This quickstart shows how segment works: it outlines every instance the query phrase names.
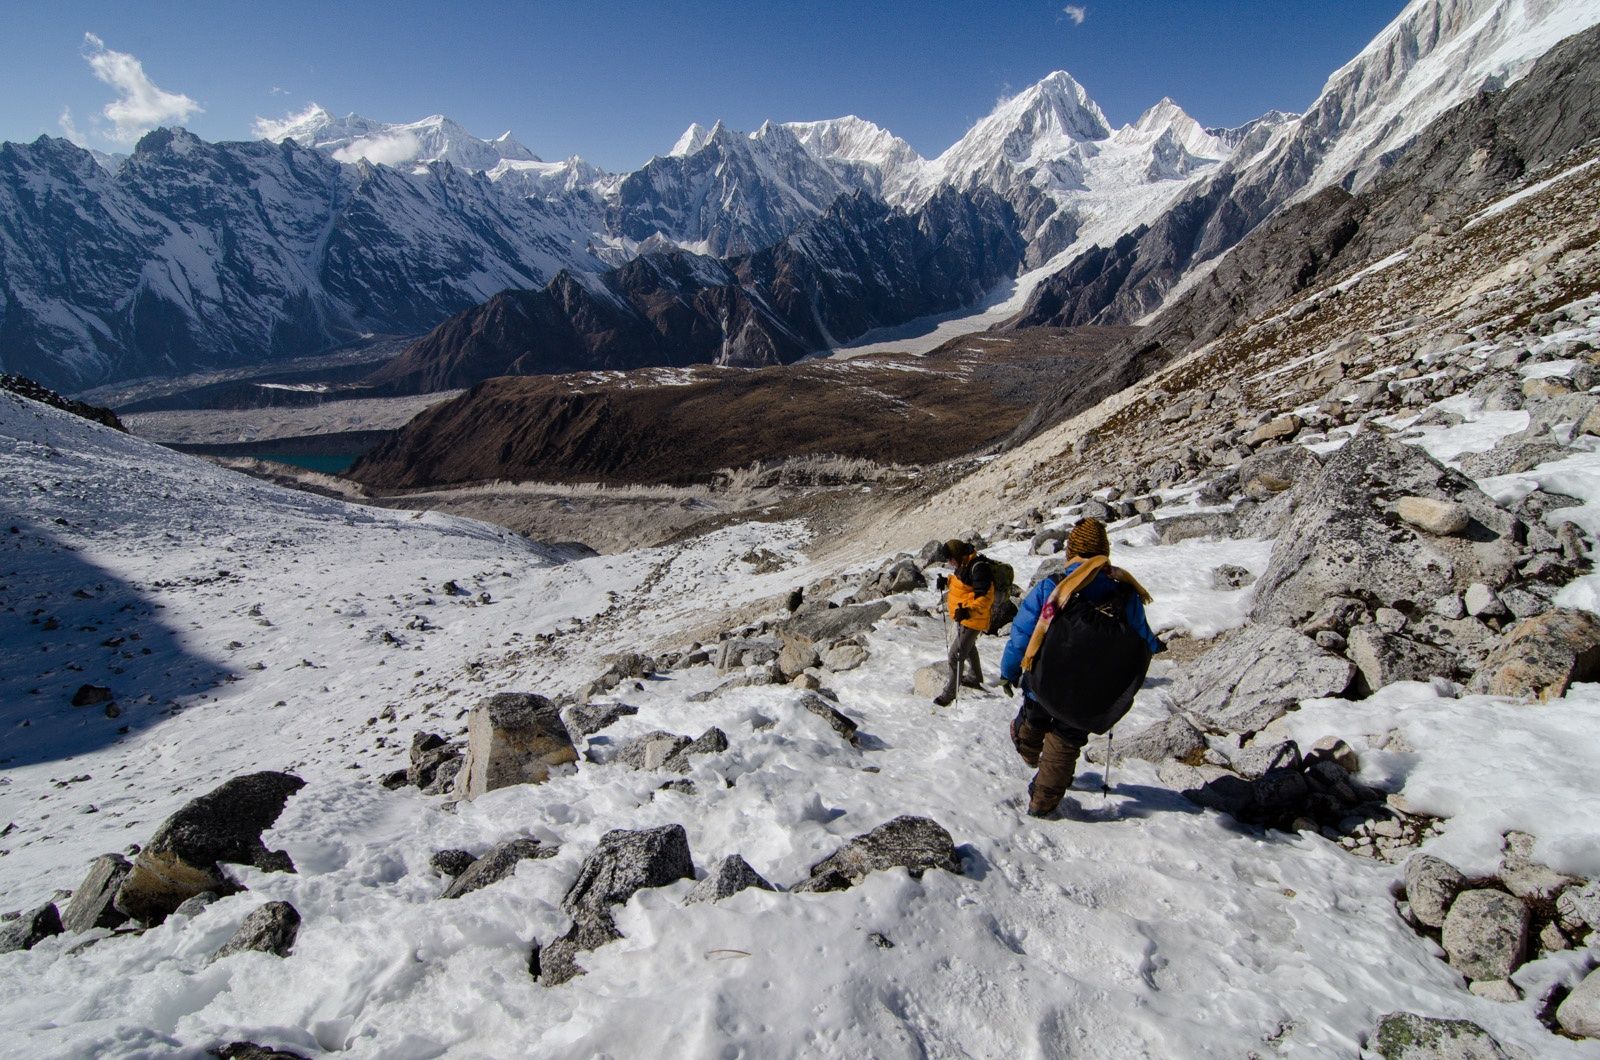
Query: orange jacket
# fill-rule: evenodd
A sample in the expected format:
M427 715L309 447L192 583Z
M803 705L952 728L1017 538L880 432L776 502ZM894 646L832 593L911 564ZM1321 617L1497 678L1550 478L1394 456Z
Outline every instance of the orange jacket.
M981 594L960 577L964 573L970 574L972 564L959 568L951 575L948 585L947 607L951 616L964 626L986 632L989 628L991 612L994 600L994 588L991 582ZM966 618L957 618L957 608L966 608ZM973 562L988 563L980 559Z

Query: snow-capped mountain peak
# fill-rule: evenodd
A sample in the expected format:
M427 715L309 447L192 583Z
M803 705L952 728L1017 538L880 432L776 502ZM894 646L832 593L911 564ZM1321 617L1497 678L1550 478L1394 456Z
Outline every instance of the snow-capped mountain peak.
M665 157L681 157L694 153L703 147L711 136L711 130L697 122L693 122L684 132Z
M506 132L488 141L474 136L458 123L439 113L410 123L383 123L352 113L339 119L315 102L301 112L280 120L258 119L253 129L257 138L277 142L293 138L298 144L332 155L337 161L353 163L361 159L395 166L443 161L474 172L489 171L502 160L539 161L538 157Z

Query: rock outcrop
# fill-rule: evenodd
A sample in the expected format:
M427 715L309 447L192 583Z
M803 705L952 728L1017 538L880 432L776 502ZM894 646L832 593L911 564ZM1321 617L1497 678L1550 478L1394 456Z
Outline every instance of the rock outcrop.
M961 861L949 832L929 818L903 815L850 840L833 854L812 866L808 878L793 888L797 892L824 892L844 890L858 883L872 872L895 867L905 867L913 878L920 878L927 869L940 869L957 874L962 872Z

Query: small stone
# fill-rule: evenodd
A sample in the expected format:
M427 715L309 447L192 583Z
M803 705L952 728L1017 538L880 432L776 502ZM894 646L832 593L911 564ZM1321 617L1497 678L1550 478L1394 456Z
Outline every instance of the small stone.
M798 702L798 706L824 720L838 735L851 744L858 743L858 727L855 721L842 713L820 694L811 693L801 697Z
M62 933L63 925L56 905L51 902L30 911L25 912L15 919L0 924L0 954L31 949L45 939Z
M1396 501L1396 513L1400 519L1431 534L1442 536L1456 534L1466 529L1471 520L1465 508L1453 502L1415 496L1405 496Z
M1239 589L1252 584L1256 579L1254 574L1242 567L1229 564L1224 564L1212 569L1212 588L1223 591Z
M1269 441L1291 437L1301 429L1302 422L1297 415L1287 414L1273 419L1252 431L1245 440L1247 445L1256 446Z
M1514 1003L1523 999L1520 990L1508 979L1499 979L1495 980L1477 980L1469 983L1469 990L1474 996L1501 1003Z
M1353 774L1358 773L1360 768L1359 756L1347 742L1337 737L1328 736L1320 739L1312 746L1310 753L1306 756L1308 764L1320 760L1328 760L1337 764L1348 773Z
M1465 889L1468 881L1464 875L1451 864L1431 855L1415 854L1406 863L1404 870L1405 892L1414 914L1423 923L1432 928L1443 927L1447 912L1459 893Z
M442 876L453 879L459 876L469 868L476 859L467 850L455 849L439 850L431 856L429 863L431 869Z
M1448 620L1458 620L1466 616L1466 610L1465 603L1459 595L1450 595L1439 598L1433 606L1434 613Z
M752 888L771 891L776 889L738 854L732 854L721 859L705 878L697 883L685 898L685 905L724 899L743 889Z
M1556 907L1563 927L1571 931L1600 929L1600 881L1592 881L1584 885L1569 888L1557 897Z
M820 663L823 668L831 672L844 672L858 668L868 660L868 650L858 645L845 643L833 646L821 654Z
M213 955L212 961L241 952L252 951L268 953L285 958L293 947L301 922L300 914L289 902L273 901L260 906L249 914L232 937Z
M71 705L75 707L94 706L109 702L113 699L113 693L108 687L88 684L84 684L78 688L71 700Z
M870 932L867 939L874 945L881 949L893 949L895 945L887 936L879 932Z
M1347 638L1335 630L1320 630L1315 633L1314 639L1317 645L1327 651L1338 653L1344 652L1348 645Z
M207 891L194 896L186 900L178 906L173 915L183 916L191 918L200 914L207 907L217 901L219 897L216 893Z
M500 881L513 875L518 865L524 860L549 858L557 853L557 848L545 846L535 839L527 837L519 837L498 844L481 857L473 861L455 877L440 896L441 899L455 899Z
M949 676L949 665L942 662L926 665L914 671L912 684L914 695L920 699L931 699L941 693Z
M687 773L691 768L690 756L696 755L718 753L728 750L730 745L727 736L720 728L711 727L694 740L681 747L661 763L661 768L670 772Z
M1408 623L1407 617L1401 612L1393 608L1381 607L1375 610L1373 614L1374 624L1385 633L1394 634L1399 634L1405 629Z
M1538 937L1540 949L1545 952L1557 952L1566 950L1571 948L1571 943L1559 926L1555 922L1545 923Z
M1463 596L1463 600L1467 614L1477 618L1498 618L1510 614L1492 588L1480 581L1469 586Z
M623 717L638 714L638 707L619 702L617 703L593 703L574 706L566 713L566 724L569 732L578 737L585 737L608 727Z

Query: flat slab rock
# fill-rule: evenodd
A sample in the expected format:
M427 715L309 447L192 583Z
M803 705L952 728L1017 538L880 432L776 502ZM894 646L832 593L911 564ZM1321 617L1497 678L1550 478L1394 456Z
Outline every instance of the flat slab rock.
M873 872L896 867L905 867L914 878L920 878L926 870L936 868L959 874L963 871L949 831L930 819L905 814L850 840L831 855L813 866L807 879L793 889L797 892L828 892L848 889Z
M84 880L76 890L62 915L62 923L67 931L79 933L98 927L114 928L127 920L126 916L116 910L113 903L117 890L132 868L132 864L120 854L110 853L96 858Z
M1292 629L1267 625L1252 625L1197 659L1176 691L1177 701L1211 728L1222 732L1256 732L1284 715L1301 700L1337 696L1346 690L1356 669L1349 661L1320 648L1313 639Z

